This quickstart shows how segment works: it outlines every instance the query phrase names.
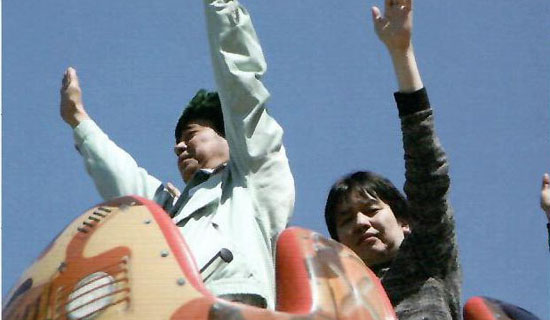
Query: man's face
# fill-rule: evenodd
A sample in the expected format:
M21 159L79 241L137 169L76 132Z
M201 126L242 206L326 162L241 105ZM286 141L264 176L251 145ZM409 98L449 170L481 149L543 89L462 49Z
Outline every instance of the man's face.
M368 266L372 266L390 261L395 257L406 234L410 232L408 224L398 221L389 205L378 198L366 194L360 195L354 192L350 195L349 202L352 205L345 205L337 206L336 210L336 229L340 242L352 249Z
M229 148L226 139L220 135L213 129L214 127L210 121L206 120L193 120L183 130L179 141L173 149L178 158L177 163L178 168L182 177L185 182L189 181L198 169L205 168L213 169L229 160Z

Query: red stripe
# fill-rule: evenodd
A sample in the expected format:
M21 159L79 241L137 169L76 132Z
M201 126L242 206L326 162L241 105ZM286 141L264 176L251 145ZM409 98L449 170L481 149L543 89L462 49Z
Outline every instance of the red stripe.
M312 297L310 280L306 267L305 254L300 244L299 236L302 229L295 227L291 227L283 231L279 237L277 243L276 263L277 295L277 311L286 312L293 314L309 314L312 310Z

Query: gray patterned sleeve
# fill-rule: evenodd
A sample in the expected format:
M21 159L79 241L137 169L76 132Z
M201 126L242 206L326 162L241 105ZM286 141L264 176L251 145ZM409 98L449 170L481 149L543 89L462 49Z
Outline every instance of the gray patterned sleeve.
M414 250L418 256L423 257L418 260L422 263L423 269L431 275L439 274L444 276L451 271L458 269L455 227L452 209L449 203L448 195L450 186L449 169L446 155L435 133L433 114L425 88L410 94L395 93L395 97L399 111L403 136L403 143L405 155L406 180L404 190L409 202L409 213L413 239L409 239L414 243Z

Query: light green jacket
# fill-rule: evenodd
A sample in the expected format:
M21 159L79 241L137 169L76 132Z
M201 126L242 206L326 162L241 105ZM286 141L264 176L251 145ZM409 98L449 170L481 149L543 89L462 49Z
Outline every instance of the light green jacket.
M176 215L173 220L177 224L191 249L200 268L223 248L229 249L235 258L230 263L221 265L206 281L207 287L216 295L243 293L258 294L266 298L269 307L274 308L274 254L276 237L286 226L292 214L294 202L294 184L282 140L283 130L268 113L265 106L270 94L260 80L266 69L264 57L248 13L237 1L225 0L204 0L214 73L224 115L225 133L230 149L230 159L226 167L210 175L206 181L197 184L195 176L186 187L176 205ZM87 169L101 195L106 199L124 195L135 194L156 200L164 187L160 181L138 166L132 157L112 142L93 121L89 120L82 123L73 130L77 147L82 155Z

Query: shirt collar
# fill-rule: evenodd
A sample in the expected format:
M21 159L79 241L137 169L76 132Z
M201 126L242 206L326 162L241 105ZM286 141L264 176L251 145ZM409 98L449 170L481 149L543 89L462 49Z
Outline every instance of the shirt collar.
M201 171L203 174L210 175L215 174L219 172L224 169L227 165L227 162L221 164L215 168L202 168L197 171Z

